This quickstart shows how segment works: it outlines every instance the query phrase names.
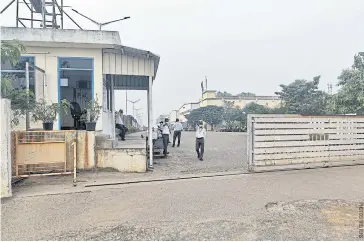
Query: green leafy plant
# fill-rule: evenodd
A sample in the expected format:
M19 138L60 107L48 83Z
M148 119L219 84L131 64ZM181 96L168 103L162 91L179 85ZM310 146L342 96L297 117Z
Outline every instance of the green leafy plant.
M40 121L44 123L53 123L57 118L57 116L61 108L63 109L66 114L71 104L65 99L61 100L61 103L49 103L44 99L40 99L40 100L36 102L34 107L32 111L32 117L35 122Z
M101 114L102 107L100 104L99 106L98 97L96 94L96 98L94 100L90 100L87 104L87 108L86 121L89 122L97 122ZM83 119L85 119L84 116Z
M1 62L4 63L7 61L9 61L11 65L13 65L17 64L20 58L21 54L25 52L25 47L18 41L15 40L11 41L1 41Z
M35 97L33 91L28 91L24 89L15 89L12 85L12 81L16 76L7 74L8 75L1 74L1 97L6 98L11 100L12 117L11 124L13 126L19 125L20 119L25 116L27 112L31 112L34 107L35 101ZM25 48L20 42L16 41L1 41L1 62L4 63L8 62L13 66L17 65L20 59L21 54L25 52Z

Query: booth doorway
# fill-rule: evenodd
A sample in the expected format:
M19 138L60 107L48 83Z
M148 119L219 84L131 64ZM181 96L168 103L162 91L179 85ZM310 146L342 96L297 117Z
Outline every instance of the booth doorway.
M60 113L59 129L66 130L85 129L84 122L82 114L87 107L88 103L94 99L94 67L93 58L71 57L58 57L58 68L59 78L58 82L59 100L66 99L73 105L73 109L68 110L67 115L62 109Z

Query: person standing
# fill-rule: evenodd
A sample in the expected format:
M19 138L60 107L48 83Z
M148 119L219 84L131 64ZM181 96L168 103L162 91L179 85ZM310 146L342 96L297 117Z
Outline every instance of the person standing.
M166 157L168 153L168 149L167 151L168 146L169 136L171 133L168 122L169 122L168 118L166 118L165 121L162 126L162 130L163 144L163 149L164 149L163 153L165 157Z
M178 139L177 147L181 146L180 145L181 133L183 129L183 125L180 123L178 118L177 118L175 123L173 127L174 130L173 135L173 143L172 147L175 147L175 142L177 137Z
M123 110L120 109L119 111L115 113L115 123L116 123L115 127L120 130L120 131L119 135L122 141L125 141L125 136L126 130L125 126L123 122L122 116L123 114Z
M204 149L205 140L206 134L206 129L205 129L202 121L199 121L198 125L196 129L196 148L197 156L200 161L203 161Z

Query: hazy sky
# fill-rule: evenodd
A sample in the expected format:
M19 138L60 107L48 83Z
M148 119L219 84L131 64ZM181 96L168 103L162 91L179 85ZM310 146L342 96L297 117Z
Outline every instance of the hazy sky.
M231 93L252 92L258 95L273 95L281 83L287 84L298 78L308 79L321 74L321 88L326 90L329 83L337 84L337 77L342 69L350 66L353 61L353 56L356 52L364 51L364 0L214 0L64 0L65 5L70 5L82 13L98 21L103 22L131 15L131 19L109 25L103 29L119 31L122 44L151 51L159 55L161 59L154 87L154 119L159 115L180 107L183 103L197 101L201 94L200 83L207 75L209 89L231 92ZM146 92L128 92L128 97L134 100L140 98L142 99L135 107L144 109L144 120L146 120ZM15 4L2 15L2 25L15 26ZM85 29L95 29L96 25L69 10L69 14ZM116 108L125 108L125 91L118 91ZM66 28L78 28L67 19ZM0 5L2 9L9 2L4 0ZM131 104L128 108L131 114Z

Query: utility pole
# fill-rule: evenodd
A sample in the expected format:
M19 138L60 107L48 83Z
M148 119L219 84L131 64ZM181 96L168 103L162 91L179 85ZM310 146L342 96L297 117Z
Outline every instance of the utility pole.
M128 100L126 100L132 103L133 105L133 116L135 119L135 105L134 107L135 103L136 103L140 101L140 99L134 101Z

